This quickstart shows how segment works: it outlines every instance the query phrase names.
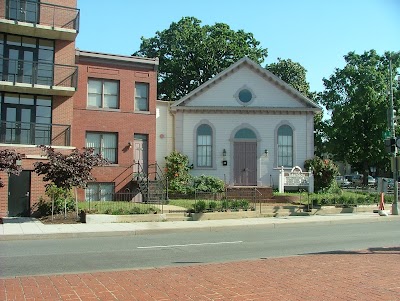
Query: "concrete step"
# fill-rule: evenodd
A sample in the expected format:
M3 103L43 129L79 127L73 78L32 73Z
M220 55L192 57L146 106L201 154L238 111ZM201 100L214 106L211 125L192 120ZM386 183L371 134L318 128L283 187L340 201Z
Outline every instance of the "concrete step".
M186 214L182 213L165 213L166 219L168 221L187 221L191 220L191 217Z

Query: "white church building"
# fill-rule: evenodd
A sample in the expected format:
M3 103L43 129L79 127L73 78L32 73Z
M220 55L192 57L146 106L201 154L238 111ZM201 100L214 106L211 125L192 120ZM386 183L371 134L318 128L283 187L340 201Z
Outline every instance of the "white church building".
M191 172L193 176L209 175L218 177L230 186L263 186L278 187L280 170L289 171L296 166L304 167L304 161L314 156L314 114L321 112L321 108L312 101L276 76L250 59L245 57L232 65L181 99L173 103L157 101L157 161L163 166L166 158L174 149L188 156L193 168Z

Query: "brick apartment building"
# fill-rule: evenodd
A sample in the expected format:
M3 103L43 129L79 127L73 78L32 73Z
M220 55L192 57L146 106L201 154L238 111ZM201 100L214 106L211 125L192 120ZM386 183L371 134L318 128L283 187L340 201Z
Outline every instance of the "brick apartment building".
M158 60L103 54L76 50L75 42L79 29L79 11L76 0L48 0L44 3L38 0L0 0L0 92L1 108L0 149L10 149L15 150L22 155L21 165L23 170L19 176L0 174L5 186L0 189L0 216L29 216L35 209L35 205L44 193L44 181L33 172L33 163L45 159L37 145L50 145L58 151L68 153L73 149L88 146L93 147L112 162L110 166L99 168L93 172L97 182L89 184L90 196L97 191L116 192L132 188L135 163L140 162L144 168L155 160L155 138L156 126L155 110ZM83 200L85 196L83 189L79 194L79 199Z
M147 166L155 163L156 125L157 71L158 59L151 59L136 57L114 55L76 50L76 62L79 67L78 89L74 96L74 115L72 129L73 145L78 148L87 147L92 147L112 164L108 166L97 168L92 172L97 181L89 184L86 190L86 199L98 200L115 192L132 192L135 188L133 180L139 163L147 172ZM79 199L84 199L82 190L79 195Z

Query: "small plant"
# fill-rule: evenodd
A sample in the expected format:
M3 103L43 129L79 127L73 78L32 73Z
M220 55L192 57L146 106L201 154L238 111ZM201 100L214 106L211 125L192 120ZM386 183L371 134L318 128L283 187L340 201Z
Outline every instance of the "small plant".
M215 201L211 201L209 204L209 207L210 211L215 211L217 207L217 203Z
M233 200L230 205L230 208L234 210L238 210L240 206L240 202L237 200Z
M141 214L142 212L140 208L135 206L136 207L134 207L129 210L129 214Z
M221 206L222 204L222 210L226 210L229 209L230 204L228 203L230 203L229 200L223 200Z
M199 213L204 211L206 209L206 205L205 201L199 200L201 201L196 202L194 206L194 208L195 212Z
M249 202L246 200L240 200L239 203L239 207L243 209L244 210L248 210L249 208Z

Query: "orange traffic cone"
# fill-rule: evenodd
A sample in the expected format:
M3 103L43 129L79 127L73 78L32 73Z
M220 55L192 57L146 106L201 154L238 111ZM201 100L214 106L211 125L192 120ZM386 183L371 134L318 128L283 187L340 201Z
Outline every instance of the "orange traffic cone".
M384 194L382 191L381 196L379 207L379 210L384 210Z

